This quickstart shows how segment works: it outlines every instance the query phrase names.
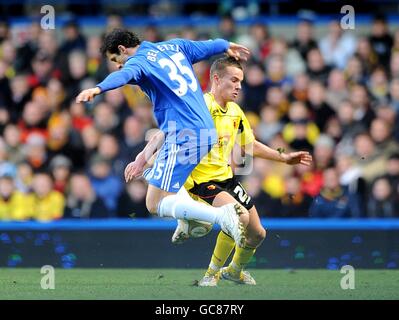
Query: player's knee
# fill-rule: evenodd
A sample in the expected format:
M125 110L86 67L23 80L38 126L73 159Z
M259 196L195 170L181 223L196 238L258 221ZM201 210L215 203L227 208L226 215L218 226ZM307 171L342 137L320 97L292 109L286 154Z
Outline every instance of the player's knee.
M147 210L148 210L150 214L154 215L158 215L158 204L154 203L154 202L149 200L149 199L146 200L146 204Z
M262 243L266 236L266 231L263 227L258 229L257 230L249 235L248 234L248 239L250 243L254 246L258 246Z

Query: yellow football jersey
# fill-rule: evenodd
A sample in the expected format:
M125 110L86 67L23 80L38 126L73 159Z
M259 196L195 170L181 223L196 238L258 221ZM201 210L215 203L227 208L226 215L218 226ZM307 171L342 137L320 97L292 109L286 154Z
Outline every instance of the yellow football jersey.
M185 185L187 190L191 189L194 182L198 184L210 181L223 181L232 177L233 173L229 164L229 160L234 146L236 142L241 146L251 143L255 140L251 127L244 113L238 104L231 102L227 103L225 111L217 102L211 93L206 93L204 96L206 103L211 114L218 134L218 141L211 150L194 169L191 174Z

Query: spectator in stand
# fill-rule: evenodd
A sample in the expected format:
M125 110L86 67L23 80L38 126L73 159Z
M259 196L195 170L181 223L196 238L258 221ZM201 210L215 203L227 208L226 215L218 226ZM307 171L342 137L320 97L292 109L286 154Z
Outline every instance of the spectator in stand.
M287 76L286 71L284 60L283 56L275 54L269 56L267 60L266 67L267 70L266 75L266 90L271 87L275 87L277 86L282 88L286 92L290 91L293 82L291 77Z
M9 102L10 120L15 124L21 118L24 107L28 102L31 98L31 92L26 74L18 74L10 80L10 87L11 91L10 93ZM4 92L5 88L1 90Z
M285 187L286 193L281 199L281 211L280 217L291 218L308 217L309 213L309 208L312 202L312 197L302 192L301 187L301 183L299 178L294 176L289 176L285 181Z
M386 18L382 15L376 15L372 24L371 29L371 34L369 38L371 44L378 57L379 64L384 65L388 65L390 59L391 51L393 44L393 38L389 32L387 23Z
M117 202L119 197L123 190L122 179L112 174L110 161L106 159L100 155L94 155L90 161L90 166L89 173L90 181L97 196L103 200L108 210L112 216L116 215L117 206Z
M263 190L262 185L262 179L259 175L255 174L250 175L245 177L243 184L249 196L251 196L252 200L256 206L260 217L273 217L278 215L281 209L279 199L273 198Z
M370 134L373 140L376 145L377 150L378 153L384 155L388 159L392 154L399 153L399 143L392 139L392 126L388 122L383 119L379 118L375 118L371 124L370 130Z
M276 108L279 112L279 116L285 119L286 119L286 115L288 111L290 104L286 94L280 87L272 87L267 90L266 95L266 103L272 107ZM257 111L257 114L259 114L259 111Z
M238 34L237 35L236 23L232 15L228 14L224 14L221 18L219 24L218 36L216 37L220 38L225 39L231 42L236 42Z
M320 81L324 84L328 82L327 81L329 74L331 70L331 67L326 64L320 51L318 48L313 48L309 52L308 51L306 63L307 61L307 71L306 71L308 75L311 80L316 80Z
M383 174L386 170L387 157L379 153L374 142L371 137L368 133L362 133L357 135L354 141L355 149L355 153L356 157L355 164L359 166L362 172L362 176L368 184L371 184L374 179Z
M100 138L97 151L98 155L99 155L109 161L114 175L123 179L123 175L125 167L125 163L120 155L120 149L117 138L110 134L103 134Z
M13 163L17 164L22 162L25 158L25 156L23 152L23 147L20 141L20 131L18 127L16 125L12 124L8 124L5 128L4 133L4 141L6 144L8 159Z
M147 187L144 179L137 179L127 184L125 190L121 194L118 200L117 216L125 218L127 217L134 218L149 218L150 215L146 207L145 199Z
M340 25L338 21L332 21L329 25L329 31L326 37L323 37L319 44L320 50L323 56L324 61L329 65L343 70L346 66L348 60L354 53L356 49L356 38L349 32L344 32Z
M254 46L251 46L253 55L259 58L259 62L264 62L268 56L270 52L271 48L271 40L269 30L266 24L262 23L255 23L250 26L249 34L254 42Z
M49 165L49 161L50 161L46 147L46 142L42 136L37 134L33 134L29 136L29 137L24 147L24 151L26 156L26 160L33 169L34 172L46 171Z
M125 167L133 159L135 159L138 154L144 148L145 144L145 128L144 123L139 120L136 116L130 116L125 119L123 129L124 135L120 142L120 158L123 162Z
M15 186L14 179L14 175L5 173L0 174L0 221L9 220L14 220L21 221L30 219L32 217L33 199L30 195L27 195L17 190Z
M159 29L154 25L149 25L145 27L144 31L143 38L145 41L156 42L160 42L164 40L162 35Z
M118 134L119 132L120 120L117 114L114 113L112 106L108 103L104 102L100 102L95 108L94 113L94 124L97 130L103 133Z
M373 102L376 103L384 103L388 101L389 89L389 84L387 75L383 67L376 67L378 68L374 69L370 76L370 78L367 84L368 86L368 90L370 93Z
M363 213L365 209L364 206L367 200L367 188L366 181L362 177L362 172L359 166L355 164L354 159L350 156L346 155L342 155L336 158L337 169L339 174L339 181L340 185L348 189L349 193L355 193L359 195L361 210Z
M21 134L21 142L26 143L30 135L37 134L41 136L46 140L48 135L47 126L47 122L46 115L42 106L36 102L30 101L24 107L22 117L19 121L18 124Z
M29 72L30 60L35 54L37 52L38 48L39 37L42 31L42 29L39 21L33 21L28 29L27 37L22 45L18 48L16 58L15 65L17 73L24 72Z
M89 178L85 174L81 173L76 173L71 176L70 183L70 188L69 192L67 196L66 205L64 214L64 218L79 218L83 219L96 218L106 218L110 217L110 213L104 202L101 198L97 196L94 190Z
M70 107L69 112L71 116L71 120L73 129L80 133L82 133L83 129L87 127L88 126L92 125L93 121L92 117L88 116L86 110L85 105L80 103L76 103L74 99L70 105Z
M81 133L82 140L84 147L84 154L85 164L87 165L91 157L96 153L101 134L93 125L89 125L84 128Z
M17 170L15 181L16 186L18 190L24 193L30 193L32 190L32 186L33 176L34 176L32 167L27 162L23 162L19 164L18 163Z
M295 102L291 104L288 115L289 117L289 122L284 126L283 131L283 138L293 149L298 150L313 150L313 146L316 141L318 137L320 132L316 124L310 120L309 113L305 105L301 102Z
M41 221L47 221L56 220L62 218L64 210L65 200L64 196L59 192L54 189L53 181L50 175L46 173L36 173L33 179L32 185L34 196L33 219Z
M301 181L301 191L305 194L311 196L309 197L314 197L318 195L323 185L323 172L315 169L314 166L310 167L306 166L296 166L295 168L294 175L299 177Z
M88 64L86 53L82 50L73 50L66 56L67 62L67 72L64 76L65 87L67 90L67 94L68 100L72 100L80 91L84 82L88 76L88 72L87 68Z
M80 169L84 167L84 151L82 141L79 133L71 128L71 124L70 113L66 112L62 112L56 121L49 122L49 136L47 142L47 148L50 159L57 155L61 154L67 157L71 160L74 167Z
M358 84L364 85L365 84L367 80L367 76L365 74L364 68L361 61L358 57L354 56L349 59L345 71L344 69L345 78L347 82L349 90L352 86L354 86Z
M354 85L351 89L349 94L350 96L350 100L353 105L354 109L354 119L362 123L365 127L369 128L373 119L375 118L375 113L372 108L371 105L367 90L366 90L365 86L361 85Z
M334 156L335 144L334 140L329 136L325 134L321 134L318 138L315 143L314 150L314 159L316 171L317 170L321 171L329 167L333 164L334 160Z
M392 218L399 217L398 197L398 192L392 189L388 179L383 177L376 179L372 186L372 190L371 195L367 202L367 216L370 218Z
M328 79L328 84L326 90L326 96L325 101L330 105L333 110L337 112L339 107L340 103L349 98L349 94L346 81L344 72L342 70L334 69L330 72Z
M121 88L119 88L119 89L107 91L104 95L104 101L109 104L112 108L114 113L118 115L118 120L121 122L126 118L131 115L132 115L132 110L128 105L124 96L124 94Z
M354 193L350 193L347 188L340 186L339 181L339 176L336 168L330 167L323 172L323 180L324 182L323 187L319 195L314 199L309 211L310 217L319 218L359 218L361 215L360 204L358 195Z
M344 100L340 105L338 111L338 118L342 131L341 138L337 146L336 151L337 154L354 154L355 151L353 142L356 135L365 131L367 127L360 122L354 119L355 115L355 110L353 104L348 100Z
M46 30L45 32L41 32L39 35L38 45L38 49L36 53L40 51L40 52L44 53L53 60L57 62L57 67L59 67L58 63L60 54L59 47L59 43L56 36L55 30Z
M289 94L289 100L292 101L297 100L302 102L306 102L308 97L308 92L309 78L306 73L302 73L298 74L294 77L293 86Z
M306 61L309 51L313 49L318 48L318 45L314 37L314 27L312 23L308 20L303 20L299 22L299 23L296 29L296 36L293 41L291 45L294 48L299 52L305 62Z
M371 73L378 65L379 61L378 62L378 57L371 44L368 38L364 37L363 37L359 39L357 47L356 54L353 56L357 59L358 59L361 64L363 72L363 75L368 77Z
M39 86L46 86L48 81L53 77L59 77L61 72L57 69L55 67L53 58L47 53L43 51L38 51L34 57L31 64L32 69L33 73L29 75L28 80L30 87L33 89Z
M264 104L261 110L261 120L255 129L255 133L257 138L263 143L268 144L273 137L280 132L283 127L283 125L279 118L279 114L278 110L274 107L269 106L266 104Z
M245 105L245 110L258 114L259 112L260 106L263 101L267 87L266 86L266 75L265 70L262 64L254 62L249 62L245 70L245 75L244 80L242 86L244 97L243 105Z
M308 108L311 112L311 118L315 123L318 127L320 131L325 131L327 122L331 117L335 116L335 112L326 101L326 91L325 87L321 82L315 81L310 81L308 88L308 95L307 93L308 99L307 104Z
M88 75L92 77L96 77L96 75L102 61L101 51L100 50L102 41L100 36L93 35L95 36L93 36L88 37L86 52L87 56L87 69Z
M54 190L55 190L65 195L68 187L70 175L71 175L72 163L70 159L63 155L56 155L50 162L49 168L54 182Z
M74 50L86 50L86 39L82 34L76 20L71 19L64 24L62 29L64 37L63 41L60 47L60 52L67 55Z
M290 85L292 81L291 78L298 74L305 72L305 61L297 51L297 50L293 48L289 48L287 43L285 39L281 37L273 39L270 54L270 56L277 56L281 57L283 62L286 75L290 81Z

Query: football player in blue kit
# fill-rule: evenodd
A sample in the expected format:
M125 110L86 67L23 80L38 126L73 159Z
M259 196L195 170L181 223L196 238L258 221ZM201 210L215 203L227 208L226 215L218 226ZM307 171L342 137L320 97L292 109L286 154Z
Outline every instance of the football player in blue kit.
M207 59L214 55L224 53L236 59L246 60L250 52L246 47L221 39L202 41L196 41L177 39L156 43L141 41L134 33L123 29L115 29L106 36L101 50L109 60L115 63L119 70L112 73L93 88L83 90L76 98L76 103L91 101L96 95L128 84L137 85L145 92L152 102L154 115L160 129L165 138L152 168L143 175L149 183L146 199L147 209L153 214L163 217L172 217L176 219L193 219L219 224L223 230L232 236L238 246L243 246L245 242L245 228L248 223L249 217L239 204L229 204L218 208L197 202L184 195L177 194L194 168L209 151L217 141L217 135L212 118L204 100L201 88L192 67L196 62ZM136 166L147 162L154 152L154 145L149 144L135 159ZM135 171L128 166L126 170Z

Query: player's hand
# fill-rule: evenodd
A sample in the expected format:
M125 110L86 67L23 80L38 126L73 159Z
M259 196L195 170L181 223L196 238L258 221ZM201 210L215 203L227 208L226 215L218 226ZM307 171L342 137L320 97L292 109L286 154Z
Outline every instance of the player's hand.
M290 165L302 164L308 166L310 166L313 160L312 161L312 157L309 152L305 151L301 151L297 152L293 152L286 154L282 154L283 158L285 162L286 163Z
M237 60L242 60L246 61L248 58L250 54L250 50L246 47L232 42L230 42L230 46L228 50L227 49L227 54Z
M128 164L125 169L124 174L126 183L127 183L137 178L142 176L145 166L146 162L141 161L141 158L137 159L136 157L136 160Z
M84 90L76 97L76 103L86 102L88 101L92 101L95 96L101 93L101 91L99 87L94 87L96 88L92 88Z

